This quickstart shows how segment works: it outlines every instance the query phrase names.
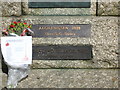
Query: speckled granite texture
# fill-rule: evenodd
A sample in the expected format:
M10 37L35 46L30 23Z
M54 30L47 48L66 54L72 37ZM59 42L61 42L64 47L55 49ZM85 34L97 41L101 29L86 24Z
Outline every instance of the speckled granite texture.
M20 16L22 14L21 9L21 2L2 2L2 16Z
M120 17L120 10L119 12L120 6L120 0L119 2L116 0L97 0L99 1L98 6L98 15L103 15L108 16L108 15L112 16L116 16L119 15Z
M18 84L18 88L118 88L118 70L110 69L80 69L79 70L75 69L41 69L37 70L32 70L30 74L29 73L29 77L22 81Z

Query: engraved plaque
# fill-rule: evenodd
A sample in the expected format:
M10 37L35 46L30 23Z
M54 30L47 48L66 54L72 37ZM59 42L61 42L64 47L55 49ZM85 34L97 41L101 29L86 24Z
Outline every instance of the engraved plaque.
M94 46L90 45L81 45L83 46L79 45L74 45L76 46L70 45L34 45L33 48L33 60L90 60L93 58L92 47ZM2 59L2 55L1 54L3 53L0 53L0 59Z
M37 45L33 46L33 60L88 60L92 59L93 55L92 54L92 46L90 45L84 45L86 46L82 45L84 46L76 45L77 46L69 45L38 45L36 46Z
M33 37L90 37L91 35L91 25L89 24L35 24L37 25L33 25L32 29L34 32L35 33Z
M91 0L29 0L29 5L28 3L29 8L90 8L91 4Z

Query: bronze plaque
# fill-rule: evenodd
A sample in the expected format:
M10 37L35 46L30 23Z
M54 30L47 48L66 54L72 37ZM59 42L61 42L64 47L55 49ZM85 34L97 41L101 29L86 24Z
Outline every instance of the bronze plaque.
M89 24L36 24L38 25L33 25L32 29L34 32L35 33L33 37L90 37L91 35L91 25Z

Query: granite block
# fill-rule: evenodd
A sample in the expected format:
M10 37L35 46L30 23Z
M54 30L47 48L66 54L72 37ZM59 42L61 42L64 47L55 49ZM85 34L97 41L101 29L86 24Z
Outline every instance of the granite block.
M75 15L84 16L95 15L96 13L96 0L91 0L91 7L89 8L29 8L28 5L28 0L22 0L22 11L24 15L28 15L41 16L62 16L60 15L65 16L67 15L68 17L69 15L72 16L70 15L77 16Z
M98 0L98 9L97 14L100 16L120 16L120 10L119 12L120 7L120 3L119 0L106 0L108 1L102 0Z

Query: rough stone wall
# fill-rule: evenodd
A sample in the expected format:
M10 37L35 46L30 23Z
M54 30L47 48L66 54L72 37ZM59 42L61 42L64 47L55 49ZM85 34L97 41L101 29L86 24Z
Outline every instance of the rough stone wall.
M93 45L93 58L94 59L85 61L83 60L77 60L73 61L69 60L54 60L50 61L46 60L33 60L33 64L31 66L31 71L30 76L26 79L19 83L18 88L118 88L118 77L119 61L118 56L119 52L118 40L119 28L118 23L119 25L118 17L120 14L118 11L119 9L119 2L105 2L101 0L98 3L98 8L97 5L96 0L92 0L92 5L90 9L70 8L66 9L68 8L60 9L62 8L54 9L38 9L28 8L28 0L21 0L18 2L2 2L2 8L1 15L2 13L1 19L2 19L0 27L1 30L5 28L14 20L21 19L27 21L28 23L35 24L91 24L91 37L89 38L78 38L80 37L74 38L33 38L33 44L52 44L56 45L61 44L82 45L89 44ZM7 75L3 74L3 83L2 87L6 86ZM82 15L92 15L90 16L80 16ZM103 17L103 15L107 16L108 17ZM97 15L98 13L99 17L95 15ZM48 15L53 15L51 16L46 16ZM70 15L75 15L73 16L68 16ZM62 15L64 16L59 16Z

